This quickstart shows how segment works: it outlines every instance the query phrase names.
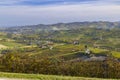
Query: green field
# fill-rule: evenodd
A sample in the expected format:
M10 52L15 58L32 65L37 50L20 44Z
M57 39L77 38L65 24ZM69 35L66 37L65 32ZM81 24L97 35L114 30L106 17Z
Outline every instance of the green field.
M19 79L24 79L37 80L120 80L118 79L109 79L95 78L91 78L77 77L63 76L47 75L43 75L35 74L22 74L18 73L20 74L16 73L8 73L0 72L0 78L8 78L12 79L10 78L14 79L12 78Z

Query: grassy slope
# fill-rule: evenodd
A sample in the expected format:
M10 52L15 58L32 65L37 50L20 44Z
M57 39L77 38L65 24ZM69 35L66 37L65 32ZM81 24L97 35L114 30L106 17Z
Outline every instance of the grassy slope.
M31 74L24 74L12 73L8 73L0 72L0 77L3 78L12 78L25 79L39 80L116 80L114 79L107 79L95 78L91 78L77 77L73 77L61 76L47 75ZM118 80L118 79L117 78L117 80Z
M0 46L1 44L0 49L12 48L21 47L25 46L25 45L17 43L12 39L9 39L6 34L7 33L1 33L0 31Z

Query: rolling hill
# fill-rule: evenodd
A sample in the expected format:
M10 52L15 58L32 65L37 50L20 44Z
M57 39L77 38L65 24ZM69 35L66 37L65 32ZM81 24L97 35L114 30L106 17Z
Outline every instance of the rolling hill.
M29 33L32 32L33 33L34 32L46 30L45 31L57 30L55 31L60 30L69 30L73 29L88 28L100 28L105 29L116 28L120 28L120 22L110 22L104 21L100 21L98 22L79 22L67 23L63 23L51 24L47 25L43 24L33 25L20 26L16 27L18 26L14 27L12 27L1 29L1 31L10 32L15 32L13 33L18 32L25 32Z
M80 76L88 77L109 78L120 78L120 47L120 23L118 22L105 22L99 21L101 22L80 22L66 23L62 23L47 25L39 24L41 25L35 25L23 26L0 29L0 60L0 71L7 72L23 73L42 74L49 75L47 74L54 75L75 76L77 76L82 77Z

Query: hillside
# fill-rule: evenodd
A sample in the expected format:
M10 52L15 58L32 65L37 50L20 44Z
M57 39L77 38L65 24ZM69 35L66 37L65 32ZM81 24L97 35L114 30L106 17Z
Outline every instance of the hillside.
M28 33L32 33L41 31L45 30L43 31L48 31L55 30L53 31L64 30L78 29L83 28L98 28L107 29L116 28L120 28L120 22L112 22L101 21L97 22L79 22L67 23L63 23L51 24L47 25L43 24L33 25L20 26L12 27L8 28L0 29L0 31L11 32L16 33L17 32L22 33L20 32L25 33L27 32Z
M25 73L33 74L58 75L70 76L87 77L109 78L120 78L120 37L120 33L119 22L79 22L75 23L62 23L50 25L40 25L36 26L34 25L28 26L14 27L1 29L0 36L0 71L3 72Z

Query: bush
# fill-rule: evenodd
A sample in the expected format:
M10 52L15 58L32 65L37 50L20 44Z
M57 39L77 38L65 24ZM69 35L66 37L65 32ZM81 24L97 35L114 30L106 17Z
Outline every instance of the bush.
M77 76L90 77L107 78L120 78L120 62L118 62L112 59L109 59L105 61L101 62L94 61L92 62L66 62L54 61L51 59L47 58L37 59L33 59L28 57L22 56L22 57L17 54L6 54L0 58L0 70L2 71L9 72L26 73L43 74L49 74L62 75ZM26 58L23 58L24 57Z

